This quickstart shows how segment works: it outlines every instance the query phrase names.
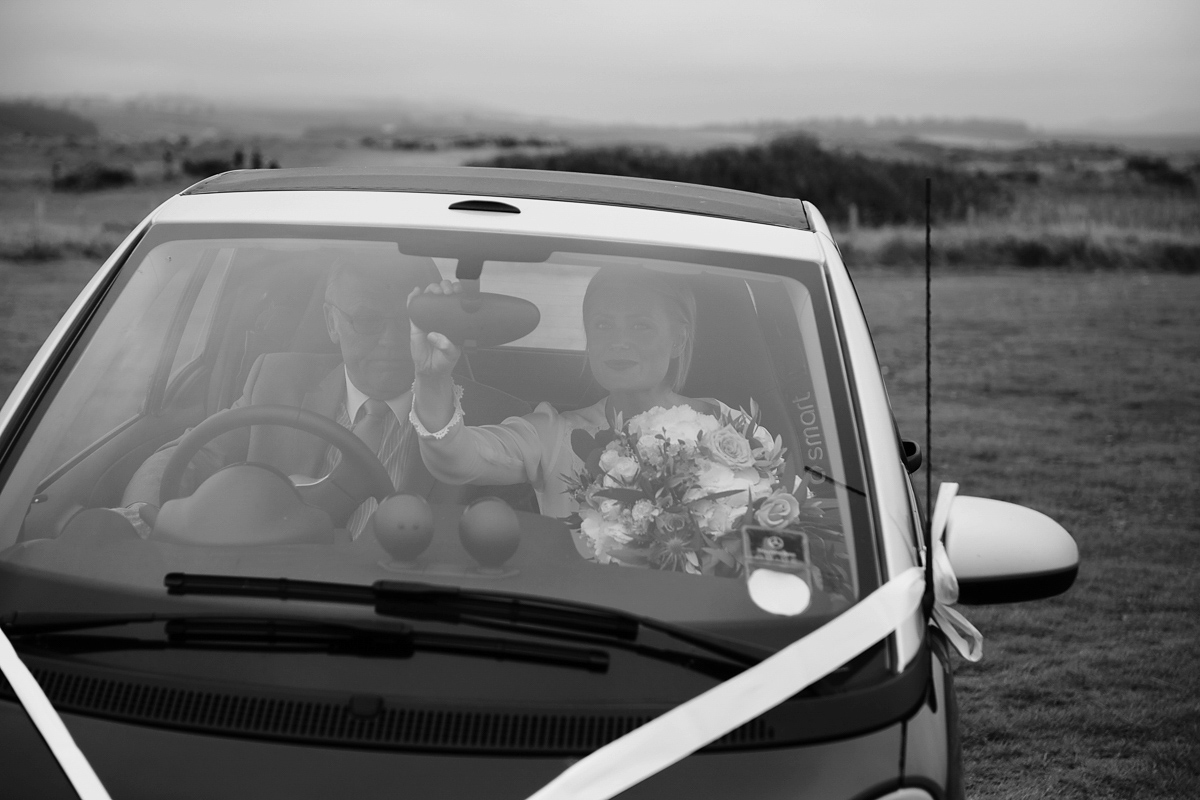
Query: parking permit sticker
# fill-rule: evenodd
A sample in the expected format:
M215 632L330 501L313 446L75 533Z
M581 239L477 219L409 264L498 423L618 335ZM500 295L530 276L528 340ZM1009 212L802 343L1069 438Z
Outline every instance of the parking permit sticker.
M810 604L812 593L812 574L808 540L804 533L795 531L783 531L747 526L742 531L748 592L753 602L764 611L781 616L794 616L803 612Z

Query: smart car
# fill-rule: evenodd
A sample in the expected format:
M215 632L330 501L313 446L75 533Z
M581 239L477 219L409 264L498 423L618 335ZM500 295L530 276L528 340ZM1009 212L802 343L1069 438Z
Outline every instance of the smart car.
M7 660L0 702L0 771L7 796L70 797L82 789L65 739L112 797L313 797L512 798L590 796L719 798L962 798L957 708L940 583L957 586L961 603L1028 601L1066 591L1078 569L1071 536L1036 510L949 493L927 537L927 516L910 483L920 451L897 430L863 311L828 225L810 201L624 177L482 168L233 171L204 180L160 205L98 270L47 340L0 411L0 622L20 661ZM812 676L778 666L817 641ZM917 601L901 607L885 598L903 578ZM890 612L896 619L858 642L859 627ZM623 778L606 790L586 770ZM690 713L665 736L655 726Z

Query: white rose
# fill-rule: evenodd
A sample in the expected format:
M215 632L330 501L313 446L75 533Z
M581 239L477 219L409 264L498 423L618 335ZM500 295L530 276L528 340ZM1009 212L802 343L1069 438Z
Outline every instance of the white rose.
M657 507L647 499L637 500L632 510L632 518L636 523L641 523L653 517Z
M700 413L688 406L682 405L666 409L656 407L631 419L629 423L630 430L641 435L664 435L670 442L681 441L695 443L700 435L718 428L720 423L712 416Z
M611 471L613 464L621 457L617 447L614 446L615 443L611 443L601 454L599 461L600 468L606 472Z
M627 456L619 456L606 470L612 477L620 481L627 483L633 480L637 475L639 471L639 466L636 460Z
M605 519L599 512L592 509L588 509L580 512L582 517L581 532L590 539L597 542L614 540L621 543L628 542L631 537L629 531L620 521Z
M703 458L699 464L697 479L698 485L707 494L725 491L736 488L742 488L742 486L736 483L736 478L733 470L726 466Z
M598 511L590 509L586 509L579 512L582 518L580 530L586 537L594 542L600 538L602 519Z
M602 499L599 505L599 511L605 518L610 519L620 512L620 503L616 500L609 498Z
M734 523L740 519L740 515L735 515L733 510L730 506L715 501L705 515L704 522L705 529L715 536L727 532Z
M772 490L772 485L769 479L762 478L755 469L733 470L726 466L706 459L700 459L697 480L698 486L704 492L700 496L731 491L738 493L720 498L720 502L730 505L736 503L745 504L752 500L768 496Z
M662 440L651 434L645 434L638 439L637 446L639 456L646 462L658 467L663 461Z
M762 504L755 513L755 519L762 526L778 530L786 527L797 519L800 507L797 499L793 495L780 491L768 497Z
M704 434L701 442L711 453L713 459L733 469L741 469L752 467L754 463L751 446L748 440L731 426L727 425L714 431Z
M631 534L621 523L605 521L600 523L598 535L593 539L593 551L599 563L609 563L612 559L611 552L621 547L631 540Z

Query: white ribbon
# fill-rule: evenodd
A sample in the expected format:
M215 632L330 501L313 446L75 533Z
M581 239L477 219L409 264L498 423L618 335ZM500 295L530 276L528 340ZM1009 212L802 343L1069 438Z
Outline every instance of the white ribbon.
M944 545L944 537L951 507L960 485L956 483L942 483L939 487L939 492L932 519L934 603L932 614L932 623L939 628L960 654L969 661L976 662L982 658L983 635L959 612L949 606L957 602L959 594L958 583Z
M528 800L607 800L675 763L741 725L757 717L828 674L893 632L920 607L924 586L923 568L911 567L820 628L735 677L682 704L586 756L531 796Z
M109 795L36 680L19 657L7 636L0 629L0 669L79 796L83 800L111 800Z
M924 590L924 568L915 566L901 573L835 619L750 669L683 704L588 755L531 796L529 800L606 800L672 765L748 721L754 719L825 676L892 633L919 608ZM958 598L958 583L944 545L945 526L959 484L942 483L932 519L933 558L934 604L931 623L940 629L960 653L971 662L982 657L982 634L951 606Z

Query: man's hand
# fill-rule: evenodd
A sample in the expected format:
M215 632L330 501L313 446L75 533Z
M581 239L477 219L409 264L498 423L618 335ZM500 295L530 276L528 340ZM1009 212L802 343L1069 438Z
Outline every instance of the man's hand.
M410 321L411 335L411 351L416 375L419 380L423 378L438 382L449 377L461 354L460 349L444 335L436 332L424 332ZM462 291L461 283L444 279L442 282L432 284L425 289L426 294L454 294ZM413 290L408 297L408 302L421 293L419 286Z

